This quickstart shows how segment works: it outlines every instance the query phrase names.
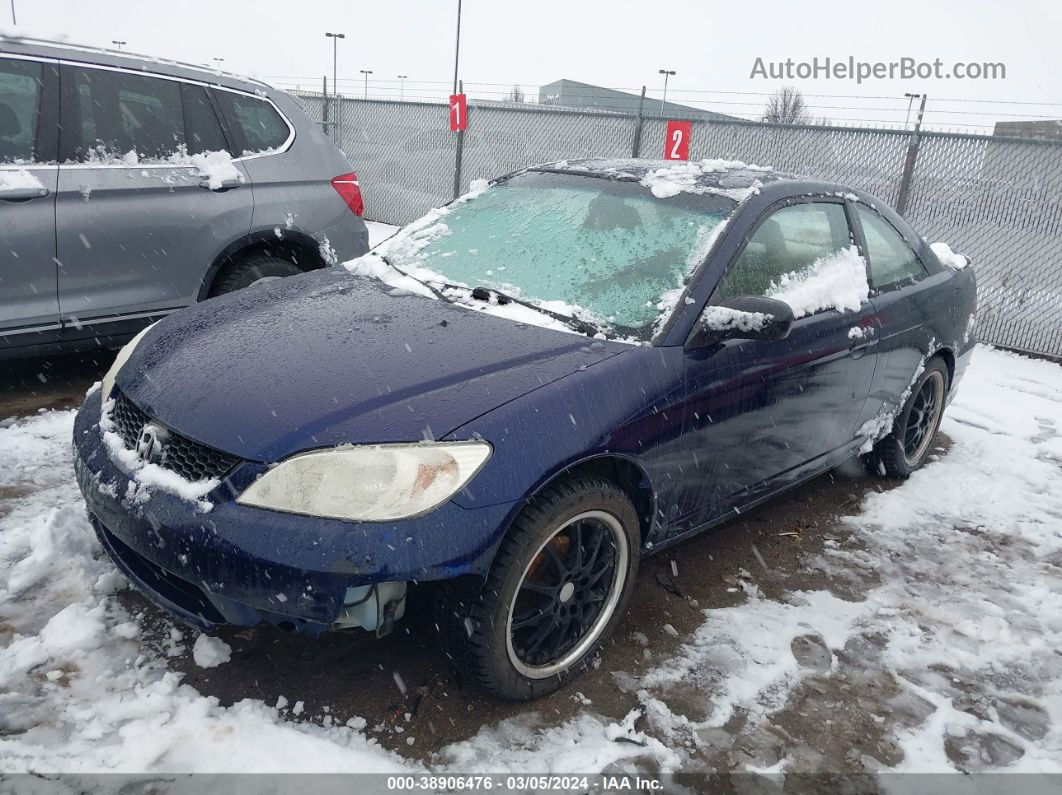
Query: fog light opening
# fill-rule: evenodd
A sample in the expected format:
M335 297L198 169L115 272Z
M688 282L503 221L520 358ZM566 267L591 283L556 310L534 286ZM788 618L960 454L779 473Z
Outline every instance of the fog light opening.
M338 630L352 628L358 628L375 633L379 637L389 634L392 630L395 622L403 617L406 604L407 582L384 582L348 588L344 597L344 606L331 628Z

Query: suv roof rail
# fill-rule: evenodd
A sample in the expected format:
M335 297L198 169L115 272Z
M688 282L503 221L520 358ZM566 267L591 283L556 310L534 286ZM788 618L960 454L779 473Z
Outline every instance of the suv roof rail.
M257 84L275 90L274 86L260 79L212 68L208 65L191 63L150 55L84 44L78 44L57 39L52 39L31 35L20 35L0 30L0 44L4 41L21 42L92 53L96 53L194 70L243 82Z

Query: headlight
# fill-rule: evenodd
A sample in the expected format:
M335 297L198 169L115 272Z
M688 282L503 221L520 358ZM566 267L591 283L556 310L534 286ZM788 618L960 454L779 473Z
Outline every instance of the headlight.
M382 521L414 517L442 505L466 485L492 454L490 445L484 442L435 443L339 447L296 455L278 464L249 486L236 500L241 504L306 515L360 521Z
M127 361L141 340L154 324L154 322L140 331L136 336L120 349L112 365L103 378L101 390L101 401L105 404L108 399L113 388L116 376Z

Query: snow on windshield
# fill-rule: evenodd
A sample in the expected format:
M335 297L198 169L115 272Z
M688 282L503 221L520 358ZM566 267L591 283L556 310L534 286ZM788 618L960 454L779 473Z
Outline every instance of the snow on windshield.
M445 295L465 303L474 287L490 288L549 311L582 320L627 341L648 340L661 317L673 311L685 279L703 259L716 237L716 233L737 204L729 196L672 202L655 200L636 183L532 172L490 189L475 191L446 208L435 209L376 249L372 254L346 264L353 273L384 279L391 286L421 294L434 291L410 283L415 280L459 286L460 290L442 288ZM521 306L528 322L571 330L566 324ZM514 313L513 304L501 306L492 295L491 311L496 314ZM410 277L388 276L383 257Z

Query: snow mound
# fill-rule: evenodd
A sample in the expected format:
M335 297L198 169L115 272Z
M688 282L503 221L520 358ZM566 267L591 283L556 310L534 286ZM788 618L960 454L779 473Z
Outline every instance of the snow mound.
M769 167L746 164L740 161L729 161L717 159L706 159L698 162L681 163L652 170L640 180L640 184L648 188L656 198L670 198L681 193L714 194L726 196L739 202L759 190L762 184L755 180L748 187L738 188L719 188L697 183L702 174L732 171L770 171Z
M43 190L45 187L36 176L22 168L14 169L0 169L0 190L31 189Z
M706 328L717 331L737 330L742 331L757 331L764 328L767 324L773 320L773 315L757 312L748 312L720 306L710 306L705 308L701 316L701 321Z
M194 503L199 510L205 513L213 509L213 504L203 498L221 484L218 478L189 481L179 474L154 463L145 462L134 450L128 449L116 431L110 415L115 401L109 400L102 405L101 418L98 426L111 459L123 471L132 477L125 498L130 503L142 503L150 499L151 489L155 488Z
M212 668L230 661L231 657L231 647L221 639L204 634L200 634L197 638L193 647L193 659L196 665L202 668Z
M869 285L867 280L865 263L857 248L852 246L817 260L810 266L802 271L785 274L768 290L768 297L783 301L792 307L796 319L824 309L835 309L839 311L857 311L869 297Z
M963 255L953 251L949 245L944 241L932 243L930 247L942 264L954 270L961 270L967 267L969 263L968 259Z
M245 180L243 173L236 167L234 159L228 152L223 150L203 152L189 155L185 146L180 146L176 152L164 158L154 157L142 157L135 149L122 153L113 152L101 145L88 151L86 161L93 164L135 166L170 166L178 168L193 168L210 190L220 190L227 183L243 184ZM150 176L150 172L145 171L143 176ZM163 181L168 181L166 176L162 176Z

